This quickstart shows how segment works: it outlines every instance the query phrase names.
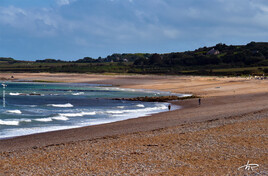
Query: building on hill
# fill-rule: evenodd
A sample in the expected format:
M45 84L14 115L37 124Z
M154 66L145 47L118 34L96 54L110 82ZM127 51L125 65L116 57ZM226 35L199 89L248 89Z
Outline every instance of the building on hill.
M207 55L216 55L220 54L219 50L215 50L214 48L210 50L207 52Z

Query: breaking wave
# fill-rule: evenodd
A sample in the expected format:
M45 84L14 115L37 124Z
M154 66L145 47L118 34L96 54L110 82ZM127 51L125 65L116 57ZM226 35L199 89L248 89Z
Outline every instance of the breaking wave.
M9 93L9 95L14 96L18 96L22 94L20 93L11 93L13 92Z
M19 121L8 121L0 120L0 125L7 125L18 126L19 125Z
M69 107L73 107L73 105L69 103L65 104L49 104L46 106L60 107L65 108Z
M65 121L69 120L68 116L69 117L80 117L88 115L94 115L97 113L95 112L81 112L79 113L60 113L57 115L52 117L42 118L34 119L35 121L44 122L50 122L54 120Z
M85 93L83 92L79 92L77 93L72 93L72 95L77 95L75 96L79 95L83 95Z
M169 108L165 105L160 105L159 107L159 105L155 107L151 107L140 109L136 109L120 110L114 110L106 111L106 113L111 114L117 114L132 113L149 113L155 111L165 110ZM143 106L144 108L144 105Z
M22 119L18 120L0 120L0 125L7 125L14 126L18 126L20 122L31 122L31 120L29 119Z
M9 113L14 114L21 114L23 113L19 110L8 110L5 112Z
M46 118L42 118L34 119L35 121L44 122L48 122L52 121L52 118L50 117Z
M96 115L96 114L95 110L94 112L87 112L73 113L59 113L60 116L71 117L80 117L88 115Z
M44 122L50 122L54 120L62 121L66 121L70 119L68 117L59 115L60 116L49 117L45 118L41 118L35 119L35 121Z

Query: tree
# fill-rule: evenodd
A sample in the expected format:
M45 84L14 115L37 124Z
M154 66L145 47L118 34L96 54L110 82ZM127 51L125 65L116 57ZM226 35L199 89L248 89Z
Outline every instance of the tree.
M79 63L91 63L96 61L96 60L90 57L85 57L82 59L80 59L75 62Z
M161 64L162 62L161 56L158 54L156 53L152 55L149 60L149 64L158 65L156 64Z

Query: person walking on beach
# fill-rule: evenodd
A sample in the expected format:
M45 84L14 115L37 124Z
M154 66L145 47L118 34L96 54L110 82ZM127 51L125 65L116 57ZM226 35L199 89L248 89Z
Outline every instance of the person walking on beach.
M171 107L170 103L168 106L169 112L171 108Z
M201 98L199 98L198 103L199 101L199 105L201 105Z

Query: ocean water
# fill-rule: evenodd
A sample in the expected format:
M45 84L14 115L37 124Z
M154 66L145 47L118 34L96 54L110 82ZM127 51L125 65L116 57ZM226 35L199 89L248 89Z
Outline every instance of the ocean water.
M59 130L106 123L128 119L135 118L168 110L168 103L143 102L116 100L111 100L114 98L126 98L142 96L156 96L169 95L170 93L166 92L148 91L129 89L124 89L113 87L106 85L80 84L40 83L22 83L6 82L4 88L1 84L0 91L0 139L31 134L43 132ZM182 97L186 95L178 95Z

